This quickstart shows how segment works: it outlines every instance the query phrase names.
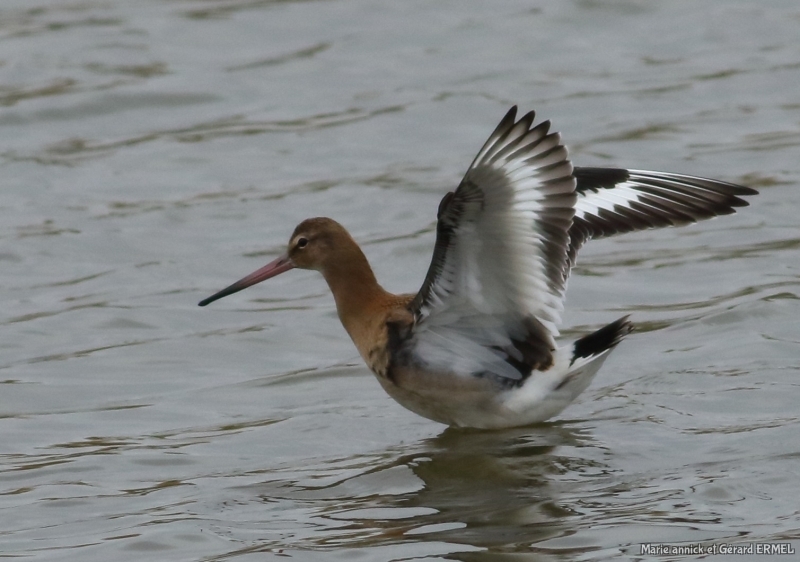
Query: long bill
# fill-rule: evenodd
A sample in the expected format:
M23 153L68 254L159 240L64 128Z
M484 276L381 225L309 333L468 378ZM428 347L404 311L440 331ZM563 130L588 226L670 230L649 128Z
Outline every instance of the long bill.
M294 268L295 266L287 255L285 254L252 273L234 283L211 296L199 302L198 306L205 306L215 301L224 297L240 291L248 287L266 280Z

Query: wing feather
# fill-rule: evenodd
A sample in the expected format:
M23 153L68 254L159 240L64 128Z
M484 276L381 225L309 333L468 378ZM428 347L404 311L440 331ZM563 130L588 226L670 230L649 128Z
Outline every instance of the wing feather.
M516 106L505 115L476 156L457 189L444 197L439 205L436 242L430 267L420 290L409 306L416 320L402 356L423 364L424 369L472 376L489 377L506 385L520 384L535 370L545 370L554 363L555 342L567 278L580 248L587 240L638 230L685 224L733 212L735 207L748 205L741 197L758 193L750 188L705 178L676 174L616 168L573 168L559 134L551 131L549 120L534 125L535 114L530 112L516 120Z
M456 191L446 196L440 205L436 244L430 268L420 291L410 306L418 321L413 338L416 355L433 366L461 372L465 374L490 376L510 381L521 381L534 370L551 366L564 294L569 236L576 198L572 166L559 134L550 132L550 122L544 121L534 126L534 112L529 112L516 121L516 108L511 108L479 152Z
M615 168L586 168L576 167L573 172L577 182L577 199L573 223L569 231L570 243L568 250L570 266L574 265L577 252L588 239L605 237L637 230L687 224L721 215L735 213L735 208L749 205L740 197L758 194L754 189L730 183L706 178L671 173Z

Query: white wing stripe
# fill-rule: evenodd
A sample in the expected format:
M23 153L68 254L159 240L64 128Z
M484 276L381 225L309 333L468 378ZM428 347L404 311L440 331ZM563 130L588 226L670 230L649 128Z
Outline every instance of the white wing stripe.
M735 207L746 206L746 202L740 196L755 195L756 191L746 187L710 179L684 175L640 170L627 170L616 168L575 168L574 173L578 183L574 220L569 232L570 238L569 256L570 268L575 262L577 251L587 240L643 229L686 224L720 215L733 213Z
M601 208L607 211L613 211L615 206L619 205L627 208L631 208L630 202L635 201L640 201L641 192L635 190L634 186L628 183L618 184L614 189L605 189L598 193L594 193L589 197L581 197L576 204L576 216L583 218L587 214L596 216Z

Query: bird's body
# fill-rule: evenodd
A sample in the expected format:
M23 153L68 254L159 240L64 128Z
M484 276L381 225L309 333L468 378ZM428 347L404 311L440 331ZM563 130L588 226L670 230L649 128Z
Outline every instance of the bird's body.
M309 218L298 225L290 239L287 254L202 302L201 306L295 267L320 270L332 291L340 319L362 357L389 395L408 409L430 419L453 426L491 428L528 425L557 415L586 388L614 346L633 328L625 317L564 347L555 344L566 283L577 252L587 240L640 229L682 224L733 212L733 207L747 204L737 196L756 194L754 190L728 183L682 175L611 168L573 168L557 133L549 133L549 121L533 126L533 112L515 122L516 108L512 108L486 142L456 191L446 195L439 207L436 244L430 269L418 294L394 295L381 288L365 256L345 228L330 218Z

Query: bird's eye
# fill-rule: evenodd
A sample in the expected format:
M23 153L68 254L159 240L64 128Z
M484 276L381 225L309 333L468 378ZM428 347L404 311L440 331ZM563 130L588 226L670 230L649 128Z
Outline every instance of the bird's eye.
M308 238L302 237L298 239L296 246L301 249L307 246L308 242Z

